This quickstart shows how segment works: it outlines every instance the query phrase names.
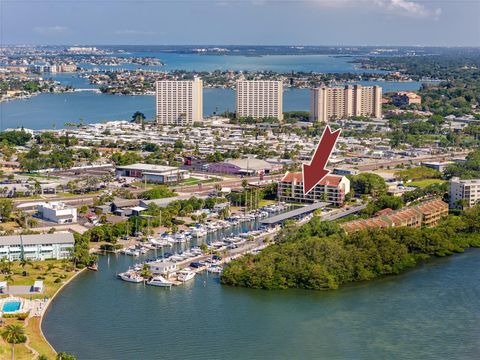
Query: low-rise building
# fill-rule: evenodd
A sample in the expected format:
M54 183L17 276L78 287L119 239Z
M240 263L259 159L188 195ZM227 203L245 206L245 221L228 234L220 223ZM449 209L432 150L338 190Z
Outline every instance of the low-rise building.
M244 159L230 159L223 162L209 164L207 168L209 172L228 174L254 175L267 174L272 172L279 171L284 167L279 164L273 164L264 160L260 159L252 158L246 158Z
M398 92L392 96L392 103L396 106L398 106L416 104L420 105L421 103L421 96L415 93L411 92Z
M65 259L69 258L75 243L73 234L69 233L56 233L52 234L20 235L4 236L0 237L0 258L5 258L11 261L18 260L22 258L33 260L60 259Z
M450 208L454 208L459 209L468 208L474 206L480 199L480 179L461 180L457 177L453 177L450 181L450 189L449 204Z
M39 205L37 210L42 219L60 224L77 223L77 208L69 206L62 202L50 202Z
M116 177L132 177L140 179L147 182L163 184L172 184L180 182L189 177L189 173L187 170L183 170L176 167L157 165L137 163L135 164L116 167Z
M341 224L342 228L348 232L353 232L368 228L379 228L398 227L402 226L409 227L432 226L437 225L441 218L448 215L448 205L440 199L436 199L423 202L417 206L406 207L396 211L389 209L385 209L378 213L375 217L368 219L360 219L346 222Z
M350 182L345 176L332 175L328 175L318 184L306 196L303 191L303 177L301 172L287 172L278 185L278 197L279 201L298 203L311 203L319 201L329 202L337 206L340 206L344 204L346 194L350 193Z

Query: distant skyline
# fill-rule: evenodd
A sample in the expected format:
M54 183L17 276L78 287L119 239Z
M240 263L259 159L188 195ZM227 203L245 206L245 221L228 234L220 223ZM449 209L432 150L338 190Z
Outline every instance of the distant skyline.
M75 44L134 45L199 45L208 44L257 45L328 45L439 46L480 46L480 1L476 0L217 0L137 0L0 0L0 44L22 44L71 45Z

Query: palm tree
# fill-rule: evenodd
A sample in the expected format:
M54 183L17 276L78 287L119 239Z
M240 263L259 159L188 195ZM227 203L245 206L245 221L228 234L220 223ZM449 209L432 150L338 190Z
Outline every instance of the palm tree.
M56 359L59 360L76 360L76 357L74 355L68 354L64 352L60 352L62 353L58 353Z
M23 270L28 265L33 266L33 263L28 259L24 258L20 260L20 264Z
M3 274L10 274L11 272L11 261L6 258L2 258L0 261L0 269Z
M145 119L146 119L145 115L141 112L140 111L136 111L133 115L132 117L132 121L130 121L139 124L141 124L142 128L143 129L144 129Z
M2 332L2 337L7 343L11 343L12 345L12 360L15 359L15 344L25 343L27 339L24 329L21 325L11 324L12 325L7 325L3 331Z

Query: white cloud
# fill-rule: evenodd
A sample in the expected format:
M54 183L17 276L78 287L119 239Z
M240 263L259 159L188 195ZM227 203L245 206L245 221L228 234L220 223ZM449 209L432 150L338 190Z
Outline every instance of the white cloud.
M34 32L41 34L47 35L56 34L61 34L67 32L69 29L65 26L55 25L53 26L38 26L33 28Z
M441 8L431 8L417 2L409 0L317 0L317 2L320 6L337 7L364 7L366 6L378 9L389 14L426 18L431 17L431 18L438 19L441 13Z

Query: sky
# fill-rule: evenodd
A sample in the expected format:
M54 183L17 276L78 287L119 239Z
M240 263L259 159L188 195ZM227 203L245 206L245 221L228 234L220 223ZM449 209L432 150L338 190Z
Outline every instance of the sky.
M207 44L230 45L377 45L480 46L480 0L135 0L0 0L0 44L114 45L203 45Z

